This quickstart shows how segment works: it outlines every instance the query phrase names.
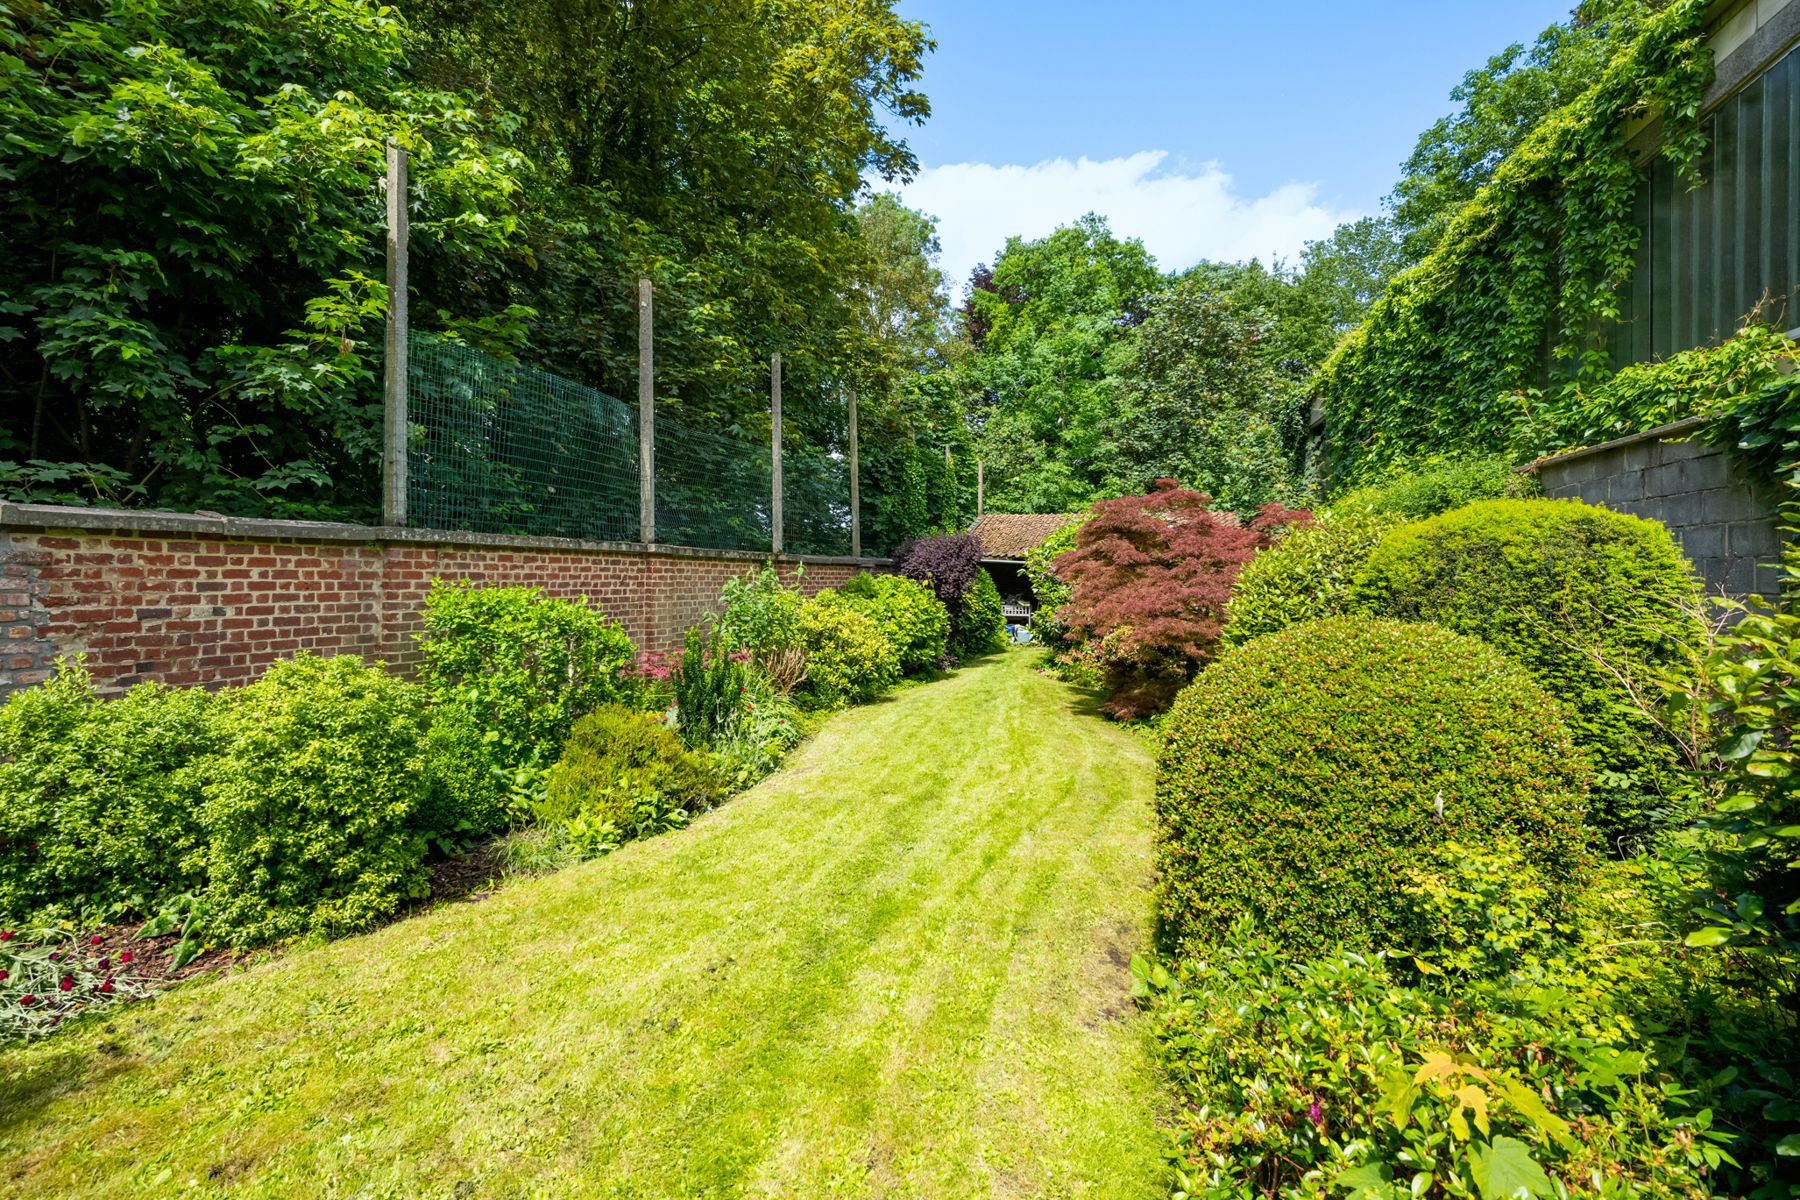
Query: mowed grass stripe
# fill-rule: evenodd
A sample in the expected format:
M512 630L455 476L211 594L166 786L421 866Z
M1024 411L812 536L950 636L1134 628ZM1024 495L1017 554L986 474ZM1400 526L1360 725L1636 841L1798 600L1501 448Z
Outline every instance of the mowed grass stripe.
M1126 959L1148 929L1150 761L1136 739L1093 718L1073 691L1034 673L1036 654L1014 651L834 719L774 778L685 829L569 871L162 997L151 1006L0 1057L0 1190L52 1189L64 1196L176 1193L281 1196L924 1197L1160 1195L1156 1077L1142 1029L1126 1001Z

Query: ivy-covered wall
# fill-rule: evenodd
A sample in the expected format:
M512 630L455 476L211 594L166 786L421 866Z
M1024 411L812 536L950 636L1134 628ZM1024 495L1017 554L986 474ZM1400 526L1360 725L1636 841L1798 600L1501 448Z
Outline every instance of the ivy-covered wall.
M1452 222L1435 251L1392 283L1361 326L1341 343L1320 373L1330 473L1338 482L1369 477L1387 466L1421 454L1464 451L1529 453L1557 448L1557 396L1573 383L1601 378L1608 368L1605 332L1619 317L1621 290L1629 280L1640 237L1633 211L1643 174L1630 160L1625 143L1632 121L1661 121L1663 154L1680 169L1691 166L1703 146L1697 118L1711 71L1711 55L1701 36L1708 0L1674 0L1619 54L1588 93L1541 124Z

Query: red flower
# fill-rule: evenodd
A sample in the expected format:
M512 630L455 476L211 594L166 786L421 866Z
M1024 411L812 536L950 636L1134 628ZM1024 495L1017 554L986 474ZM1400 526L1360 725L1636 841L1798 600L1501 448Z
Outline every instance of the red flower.
M111 994L114 990L114 982L109 976L98 989L102 994Z
M21 1006L30 1006L35 1002L36 998L33 994L25 994L20 999Z
M98 935L93 935L90 939L90 946L97 946L101 944L104 939Z
M0 968L0 981L2 981L9 977L9 971Z
M130 963L133 957L131 952L127 951L119 953L118 960L121 964Z
M63 953L59 950L50 953L48 957L50 961L56 961L60 959Z
M73 990L74 981L72 976L64 976L59 983L59 991L66 992Z
M0 942L11 940L14 936L14 931L0 931Z

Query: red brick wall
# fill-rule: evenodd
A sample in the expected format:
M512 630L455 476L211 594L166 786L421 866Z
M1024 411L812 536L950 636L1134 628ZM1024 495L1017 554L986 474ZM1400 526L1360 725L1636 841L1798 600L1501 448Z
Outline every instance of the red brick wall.
M422 601L433 579L540 586L556 597L585 595L621 624L642 650L669 650L716 603L723 582L758 565L756 555L535 542L529 539L485 539L483 544L383 536L391 531L367 530L367 542L338 526L320 538L195 534L185 529L81 529L19 524L20 507L9 508L0 522L0 694L43 680L60 654L84 653L98 683L110 692L151 678L175 685L244 683L256 677L268 663L303 650L324 654L351 653L409 668L418 658L412 634L419 628ZM806 560L802 586L809 593L842 583L862 568L852 560ZM300 523L258 523L270 529L306 531ZM197 518L168 519L146 525L200 524ZM791 578L799 560L783 560L781 570Z

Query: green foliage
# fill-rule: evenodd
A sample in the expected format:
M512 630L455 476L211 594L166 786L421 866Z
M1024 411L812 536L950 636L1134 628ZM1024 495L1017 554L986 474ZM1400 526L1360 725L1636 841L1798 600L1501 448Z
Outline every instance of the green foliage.
M1171 1150L1179 1195L1227 1200L1345 1196L1358 1200L1585 1195L1711 1197L1707 1177L1730 1159L1727 1133L1713 1128L1709 1111L1683 1117L1671 1109L1682 1092L1630 1035L1609 961L1630 939L1592 937L1578 947L1520 946L1519 971L1489 985L1407 986L1395 980L1384 959L1346 951L1302 961L1243 922L1204 957L1181 961L1175 971L1135 959L1136 992L1152 1007L1163 1058L1184 1101Z
M217 749L212 698L200 689L178 690L143 683L112 702L99 700L81 662L63 659L51 681L13 694L0 709L0 915L15 923L48 923L58 919L104 920L128 911L147 916L163 899L194 889L201 877L204 849L195 766Z
M1001 650L1006 645L1005 624L1001 598L992 577L985 569L978 569L973 581L963 595L958 609L951 621L950 649L958 658L966 660Z
M980 436L980 453L986 463L988 507L994 511L1051 512L1079 510L1093 496L1100 479L1091 465L1099 461L1114 403L1115 378L1130 355L1131 331L1145 319L1149 298L1164 285L1141 242L1117 238L1101 218L1092 214L1039 240L1009 239L990 272L978 270L967 301L963 328L975 351L958 365L958 387L967 396Z
M947 656L951 624L949 612L930 587L913 579L891 574L876 575L859 574L839 589L842 598L877 623L893 644L901 672L909 675L938 668Z
M1062 525L1039 545L1025 554L1024 569L1036 601L1031 620L1031 628L1038 641L1055 648L1065 640L1069 630L1058 615L1060 609L1072 599L1072 587L1057 575L1054 563L1058 555L1074 549L1079 531L1085 520L1085 514Z
M629 839L661 833L712 807L721 797L720 782L703 757L688 750L677 735L652 715L616 705L603 705L576 722L562 755L549 774L546 795L535 814L540 822L565 828L570 845L583 857L590 857Z
M457 851L511 826L519 815L504 772L492 764L492 748L498 736L490 736L473 710L464 704L452 702L432 707L429 730L422 748L422 767L429 786L416 819L417 830L442 854Z
M1231 647L1304 621L1343 614L1357 573L1381 540L1403 520L1393 515L1367 515L1354 512L1288 531L1249 562L1238 575L1226 607L1226 624L1221 640Z
M1643 17L1663 5L1656 0L1582 0L1571 19L1547 28L1529 49L1517 42L1466 74L1449 98L1460 107L1421 135L1388 202L1409 262L1429 254L1458 212L1492 178L1497 167L1545 119L1586 92L1605 69L1613 54L1638 34Z
M1603 70L1577 72L1592 81L1573 101L1542 118L1510 151L1446 225L1436 247L1421 263L1396 277L1360 327L1346 337L1322 369L1318 385L1325 404L1331 468L1336 477L1361 481L1420 453L1502 453L1513 449L1519 429L1530 428L1532 403L1524 391L1594 374L1605 364L1604 331L1616 319L1639 235L1633 215L1639 177L1618 136L1623 121L1646 110L1663 113L1663 151L1684 167L1696 161L1701 143L1696 114L1711 72L1709 52L1698 35L1710 7L1704 0L1676 0L1638 22L1609 54Z
M250 513L367 518L378 512L379 410L383 141L392 136L411 151L413 259L419 277L458 276L517 247L523 158L501 141L508 120L488 116L467 98L421 85L406 70L408 30L394 10L355 0L207 0L182 4L66 5L24 0L0 12L0 179L0 453L67 462L76 476L104 482L115 497L178 508L209 507ZM440 288L438 306L466 312L462 290Z
M760 570L727 581L721 593L724 611L715 621L715 629L725 647L748 652L779 693L786 695L804 678L806 667L806 633L802 617L805 601L797 590L784 584L772 565L765 563Z
M486 587L436 580L427 596L419 640L424 657L419 677L436 705L466 705L490 735L491 762L505 770L556 755L576 718L600 704L623 698L627 689L621 674L634 653L632 644L617 624L607 620L584 599L554 599L531 587Z
M1254 640L1208 667L1177 701L1165 722L1158 764L1158 897L1165 938L1173 945L1198 946L1223 935L1241 914L1254 914L1266 934L1293 951L1317 951L1336 944L1364 950L1403 944L1423 935L1404 904L1405 869L1421 851L1448 841L1516 837L1551 893L1551 908L1567 904L1588 862L1582 825L1588 777L1555 701L1519 669L1476 640L1429 626L1381 620L1334 618L1303 624Z
M1800 995L1800 755L1796 754L1794 732L1800 721L1800 612L1795 611L1791 596L1800 593L1800 552L1791 541L1784 550L1784 577L1791 598L1781 609L1754 598L1745 603L1719 601L1731 621L1703 648L1695 678L1671 678L1667 706L1680 729L1698 724L1708 748L1702 758L1716 801L1701 823L1719 839L1711 846L1712 886L1700 914L1703 924L1688 936L1689 945L1726 947L1756 964L1756 971L1791 1014Z
M1511 460L1505 455L1439 457L1397 468L1388 476L1355 489L1333 499L1331 509L1334 514L1383 514L1415 519L1433 516L1478 500L1527 497L1533 489L1534 479L1514 472Z
M1568 926L1559 927L1549 914L1551 896L1538 871L1511 840L1503 837L1491 845L1448 843L1435 847L1424 862L1409 868L1404 891L1418 931L1416 943L1404 949L1413 968L1425 975L1448 977L1451 981L1501 979L1521 968L1527 956L1548 952Z
M827 708L870 701L888 689L900 677L900 658L879 624L831 589L826 589L804 604L802 617L807 655L806 699L810 704Z
M206 920L208 932L241 947L306 933L338 934L362 929L393 912L404 898L423 894L425 842L415 827L430 787L421 752L429 720L425 692L351 656L320 658L305 654L275 666L224 704L216 720L222 751L204 765L204 819L206 831Z
M1153 300L1149 314L1132 339L1132 357L1121 367L1114 411L1107 423L1114 457L1105 490L1115 494L1144 493L1157 478L1173 478L1212 497L1223 507L1250 514L1269 502L1290 500L1296 492L1280 430L1281 406L1287 399L1277 367L1265 358L1270 329L1254 310L1244 310L1203 275L1192 275Z
M1698 636L1697 589L1686 560L1660 524L1571 500L1492 500L1469 505L1395 530L1373 551L1356 578L1350 609L1408 621L1427 621L1482 639L1529 672L1568 708L1571 732L1597 768L1595 822L1613 845L1640 840L1678 801L1677 754L1644 704L1654 671L1679 665L1681 646Z
M675 703L676 720L682 741L692 749L705 750L717 744L733 724L752 690L766 692L746 652L733 652L716 632L709 637L696 627L687 630L682 654L670 677Z

